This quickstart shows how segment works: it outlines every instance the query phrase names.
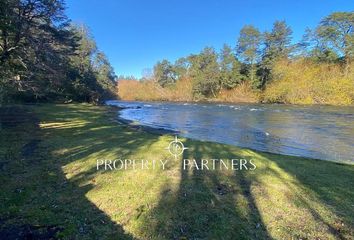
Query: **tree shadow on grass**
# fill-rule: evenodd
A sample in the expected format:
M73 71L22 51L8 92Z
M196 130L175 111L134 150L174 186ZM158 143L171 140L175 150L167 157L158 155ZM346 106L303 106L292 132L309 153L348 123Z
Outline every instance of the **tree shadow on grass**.
M254 171L232 171L218 170L212 171L192 169L184 169L180 159L176 161L176 166L179 170L180 176L178 186L175 190L172 184L167 184L162 188L159 201L149 213L142 219L142 229L148 237L160 239L243 239L300 238L305 239L320 238L349 239L353 234L353 193L350 188L353 184L353 166L280 155L256 152L251 150L242 150L219 144L186 140L184 144L189 148L184 152L183 159L196 159L200 166L200 160L214 158L223 159L238 158L255 159L259 167Z
M354 185L354 167L350 165L330 162L322 160L308 159L303 159L295 157L264 153L257 154L271 163L276 163L277 166L285 172L296 179L297 186L292 185L276 172L270 168L266 170L277 176L295 195L292 201L296 201L302 205L306 209L307 209L316 221L324 225L329 233L338 239L347 239L347 236L354 236L354 192L351 190ZM324 216L323 213L314 207L310 199L315 199L331 213L329 216Z
M217 162L215 170L201 170L184 168L182 160L178 158L176 165L180 173L179 185L177 190L173 190L172 185L166 185L161 191L161 196L160 200L154 208L146 215L142 221L142 229L146 232L148 237L155 239L271 239L266 229L252 193L252 179L245 173L241 171L223 170L218 170L220 166ZM232 153L230 149L220 144L213 144L211 149L210 145L194 141L187 140L183 143L189 148L183 153L183 159L195 159L200 167L202 158L207 159L216 158L220 159L243 158Z
M97 171L95 166L88 162L86 168L84 161L92 156L99 158L100 154L110 153L112 158L119 155L132 153L141 147L147 147L157 140L158 136L152 137L137 131L133 131L103 119L102 113L89 110L85 113L85 119L79 119L83 116L76 107L64 106L56 106L54 111L49 111L50 106L42 106L47 114L41 116L41 127L38 121L23 122L19 121L13 128L2 129L1 136L1 155L2 168L1 177L4 187L1 192L0 239L44 239L55 238L84 239L134 239L132 235L125 233L122 226L112 221L110 217L87 198L86 194L96 187L94 181L95 176L106 173ZM75 177L68 178L68 174L65 170L65 165L79 163ZM32 117L34 113L28 113Z

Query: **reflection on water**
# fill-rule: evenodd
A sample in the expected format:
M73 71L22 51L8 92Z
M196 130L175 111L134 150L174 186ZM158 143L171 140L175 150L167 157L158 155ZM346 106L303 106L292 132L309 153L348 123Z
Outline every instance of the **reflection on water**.
M106 103L127 108L120 112L120 117L138 122L143 125L180 131L182 136L197 139L229 144L269 152L340 161L349 161L354 162L354 107L310 106L243 104L224 104L164 103L110 101Z

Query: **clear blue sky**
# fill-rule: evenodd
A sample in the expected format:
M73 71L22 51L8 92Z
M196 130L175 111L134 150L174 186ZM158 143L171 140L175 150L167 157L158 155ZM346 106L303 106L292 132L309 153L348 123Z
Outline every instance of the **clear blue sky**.
M67 0L67 14L74 22L84 23L90 28L99 48L107 54L117 75L134 75L139 78L144 68L152 68L157 61L165 58L171 61L183 56L198 52L206 46L211 46L219 50L223 44L227 43L234 47L240 30L244 24L253 24L263 31L271 29L274 20L286 20L293 30L293 36L295 41L300 39L306 27L315 27L320 19L334 11L354 11L354 0L235 0L99 0Z

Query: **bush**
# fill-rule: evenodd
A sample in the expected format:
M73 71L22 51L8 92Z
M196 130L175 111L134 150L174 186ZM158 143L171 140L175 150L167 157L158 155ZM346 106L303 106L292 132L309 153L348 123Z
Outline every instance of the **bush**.
M254 102L258 102L259 98L259 93L252 88L251 84L247 82L243 82L236 87L232 89L222 89L219 94L217 98L217 101L230 102L249 102L247 103Z
M182 78L175 84L165 88L162 87L157 83L151 80L142 81L134 80L119 80L118 85L118 94L120 99L134 101L134 100L141 101L193 101L192 88L192 84L190 80L186 78Z
M263 94L263 98L264 102L273 103L310 104L321 104L344 105L349 105L354 103L354 76L353 67L351 67L352 71L347 74L344 74L344 70L339 64L320 63L316 63L312 61L303 59L300 59L292 62L288 61L280 61L275 64L274 71L274 78L272 82L268 84Z

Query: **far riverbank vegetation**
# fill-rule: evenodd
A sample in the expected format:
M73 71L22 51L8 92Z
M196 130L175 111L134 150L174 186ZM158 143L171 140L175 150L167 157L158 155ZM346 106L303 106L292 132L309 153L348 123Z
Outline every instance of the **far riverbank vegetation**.
M277 103L351 105L354 101L354 66L353 62L354 48L354 12L335 12L322 19L315 29L307 29L301 41L297 43L292 43L292 28L284 21L276 21L270 31L261 32L254 25L247 25L242 28L234 46L225 45L218 53L213 47L206 47L199 53L180 58L173 63L165 59L156 63L152 71L146 71L141 79L121 76L118 80L118 96L124 100L161 101L210 101L233 102L254 102Z

